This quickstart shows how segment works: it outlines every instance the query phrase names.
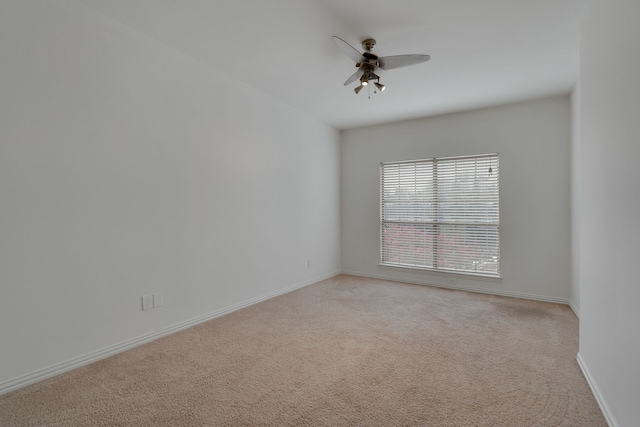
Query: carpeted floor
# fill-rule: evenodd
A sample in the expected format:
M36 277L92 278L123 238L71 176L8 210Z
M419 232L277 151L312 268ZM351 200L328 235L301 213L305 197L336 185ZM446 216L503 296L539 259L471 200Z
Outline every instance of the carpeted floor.
M575 359L578 348L578 321L567 306L347 276L338 276L250 307L0 397L0 426L477 426L607 426Z

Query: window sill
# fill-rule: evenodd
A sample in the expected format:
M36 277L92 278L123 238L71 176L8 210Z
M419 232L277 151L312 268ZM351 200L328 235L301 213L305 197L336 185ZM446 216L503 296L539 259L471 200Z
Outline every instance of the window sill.
M391 264L383 263L379 263L378 266L385 268L405 270L413 270L429 272L436 273L444 275L451 275L469 277L481 279L494 279L498 281L503 280L501 275L486 274L474 272L455 271L451 270L437 269L424 267L420 267L408 265Z

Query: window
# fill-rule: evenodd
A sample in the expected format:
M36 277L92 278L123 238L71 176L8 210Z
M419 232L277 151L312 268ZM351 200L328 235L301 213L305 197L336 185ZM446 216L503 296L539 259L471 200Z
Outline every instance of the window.
M386 265L500 277L499 226L499 154L483 155L382 163L380 171L381 187L380 222L381 232L381 264Z

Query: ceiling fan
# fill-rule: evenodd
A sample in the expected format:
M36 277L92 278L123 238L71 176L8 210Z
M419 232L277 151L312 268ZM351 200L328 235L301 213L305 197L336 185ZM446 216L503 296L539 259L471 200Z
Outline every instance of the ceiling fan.
M359 79L360 83L354 90L357 95L364 86L375 80L374 85L381 92L385 90L385 85L381 84L379 74L387 70L408 66L428 61L431 57L428 55L414 54L380 57L372 53L376 45L376 40L369 38L362 41L362 47L366 52L361 53L347 42L336 36L332 36L334 41L346 54L350 58L354 61L358 70L345 81L344 85L346 86Z

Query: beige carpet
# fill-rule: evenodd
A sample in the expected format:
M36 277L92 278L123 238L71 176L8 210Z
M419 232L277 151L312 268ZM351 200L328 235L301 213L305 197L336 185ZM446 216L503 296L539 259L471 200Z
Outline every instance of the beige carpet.
M482 426L607 426L576 362L578 321L567 306L347 276L338 276L197 326L184 331L0 397L0 426Z

